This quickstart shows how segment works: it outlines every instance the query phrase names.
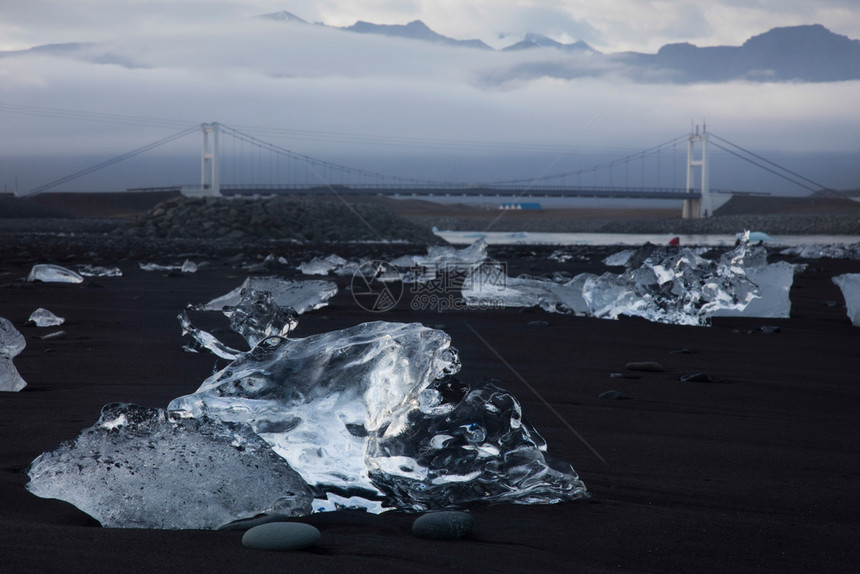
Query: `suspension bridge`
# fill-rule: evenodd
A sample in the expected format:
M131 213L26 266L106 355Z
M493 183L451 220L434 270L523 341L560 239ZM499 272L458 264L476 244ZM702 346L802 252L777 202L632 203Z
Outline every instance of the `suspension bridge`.
M366 194L433 198L443 196L523 198L534 197L560 198L649 199L681 201L683 218L699 218L711 215L722 199L738 194L769 195L765 193L710 188L710 150L713 146L810 191L825 189L820 184L708 131L704 126L642 151L582 169L545 173L530 178L476 183L417 179L391 175L343 165L302 154L220 123L206 123L189 128L31 190L29 194L37 194L108 167L194 133L202 133L200 184L129 189L133 191L179 190L186 196L248 196L286 194ZM679 147L685 150L686 162L679 168L676 158ZM676 181L683 177L683 185L661 185L661 178Z

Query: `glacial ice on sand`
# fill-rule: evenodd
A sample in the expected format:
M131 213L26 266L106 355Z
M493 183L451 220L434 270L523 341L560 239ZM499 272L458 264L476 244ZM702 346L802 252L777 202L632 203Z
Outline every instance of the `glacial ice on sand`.
M337 285L332 282L321 280L308 280L292 281L273 276L250 276L238 287L223 295L203 304L195 305L191 308L198 311L220 311L226 306L232 307L237 305L241 299L241 293L243 289L250 289L260 292L269 292L280 307L291 307L296 313L300 314L326 306L329 299L337 293Z
M231 329L243 337L250 347L254 347L262 340L271 336L286 337L298 324L296 312L290 307L283 308L277 305L269 292L244 289L240 292L241 300L234 306L224 306L221 311L230 319ZM197 345L188 349L194 351L205 349L222 358L234 361L242 352L226 345L213 335L194 326L188 316L187 311L183 310L178 316L182 329L182 336L190 335Z
M84 279L81 275L74 271L67 268L52 264L36 264L31 268L26 281L56 282L63 283L82 283Z
M483 263L487 258L487 242L482 238L464 248L458 249L451 246L428 246L426 255L404 255L389 262L402 271L402 277L404 282L424 283L430 281L447 272L453 272L466 273Z
M453 378L461 365L446 333L416 324L374 322L299 339L271 336L206 380L195 393L172 400L167 410L194 417L205 416L249 425L312 486L317 497L326 498L325 493L347 494L369 501L362 505L373 511L382 500L389 507L411 510L449 507L475 502L549 503L586 496L586 489L570 466L547 457L543 438L523 420L520 405L512 395L490 384L465 385Z
M603 260L609 266L626 266L622 273L581 274L564 283L544 279L524 277L500 277L487 272L487 265L475 267L464 284L463 296L470 305L491 301L509 306L538 306L548 311L574 313L613 319L621 315L638 316L651 321L687 325L705 325L714 315L737 315L763 317L787 317L790 311L789 291L793 280L794 266L783 261L768 266L766 249L743 240L739 245L716 260L704 258L705 248L678 248L648 245L637 249L626 249Z
M29 316L28 323L31 323L38 327L45 327L62 325L65 321L65 319L56 315L52 312L43 308L38 308Z
M854 326L860 326L860 274L852 273L835 276L831 279L841 290L845 300L848 316Z
M170 272L177 271L184 273L195 273L199 270L199 265L192 261L186 259L181 265L165 265L154 263L139 263L138 265L141 270L146 271L166 271Z
M108 526L166 528L212 528L257 514L302 514L317 510L356 507L376 513L394 508L409 511L457 507L476 502L491 503L547 504L589 496L572 466L548 455L545 440L524 420L520 404L511 394L492 383L465 384L454 377L461 365L447 333L418 324L374 322L298 339L287 338L296 316L279 309L272 296L247 289L238 305L224 309L234 329L256 345L246 352L229 349L230 364L204 381L195 393L172 400L165 411L124 404L107 405L99 422L76 439L38 457L31 466L29 489L36 495L69 501ZM210 344L230 349L208 334ZM301 489L306 483L315 502Z
M334 254L324 257L315 257L311 260L300 264L298 268L304 275L326 275L335 271L347 264L347 260Z
M27 384L20 375L13 363L13 359L26 347L26 341L24 337L13 325L10 321L0 316L0 391L13 392L21 391Z
M27 489L39 497L60 499L71 503L97 520L105 527L177 529L214 529L231 522L264 514L299 516L311 513L312 495L308 486L284 459L274 454L268 444L246 426L214 420L203 416L192 419L172 416L163 410L122 403L112 403L103 407L99 421L75 439L37 457L29 468Z
M117 267L108 267L88 264L78 265L78 273L83 276L88 277L121 277L122 273L121 269Z

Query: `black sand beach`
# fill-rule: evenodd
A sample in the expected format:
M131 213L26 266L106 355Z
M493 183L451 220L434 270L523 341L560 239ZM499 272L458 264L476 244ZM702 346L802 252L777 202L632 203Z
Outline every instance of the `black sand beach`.
M860 261L823 259L806 261L808 268L794 278L790 319L716 318L710 327L671 326L626 317L615 321L528 311L410 311L408 292L395 309L381 314L362 310L346 289L351 278L336 278L341 289L328 306L301 316L294 336L300 337L375 320L421 323L448 331L460 353L463 380L495 378L522 402L525 417L547 440L550 452L572 463L592 495L588 500L545 506L502 505L470 508L475 520L471 534L461 541L424 541L409 534L414 514L342 511L305 517L323 536L312 550L282 553L243 548L240 532L107 529L67 503L37 498L25 490L27 465L36 457L95 423L104 404L119 401L163 408L174 397L193 392L213 370L214 356L184 352L177 315L187 303L203 303L238 286L249 273L241 267L274 252L290 261L273 272L287 278L300 276L295 266L318 255L393 257L424 252L425 245L211 245L204 242L164 242L147 254L144 243L116 242L100 235L89 240L17 232L0 234L0 313L26 336L27 346L14 362L28 386L19 393L0 393L0 569L4 572L277 572L856 572L859 561L860 512L859 329L851 325L833 275L860 272ZM567 263L548 260L552 247L491 247L490 255L508 264L509 274L603 271L601 260L615 248L575 247ZM120 266L123 277L90 279L79 285L23 282L33 263L72 265L83 263ZM137 262L181 263L185 259L206 263L195 273L141 271ZM59 328L37 328L24 323L38 306L67 318ZM665 372L626 371L630 361L659 361ZM702 372L716 383L680 382L681 376ZM598 395L614 388L628 400L600 399ZM57 338L39 338L57 329L66 333ZM776 333L763 332L763 325L779 327ZM111 247L101 252L92 242Z

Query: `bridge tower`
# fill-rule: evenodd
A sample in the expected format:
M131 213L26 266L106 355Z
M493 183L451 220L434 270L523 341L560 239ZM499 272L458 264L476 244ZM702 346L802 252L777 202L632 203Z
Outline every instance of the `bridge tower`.
M694 219L708 217L713 214L709 183L708 140L708 134L706 130L706 125L703 124L701 134L697 125L688 138L687 155L687 174L686 189L689 194L694 193L694 167L699 167L701 171L701 197L683 200L682 217L686 219ZM695 158L695 143L701 143L701 153L699 159Z
M220 196L220 167L218 162L219 156L219 124L214 122L201 124L203 138L202 145L201 178L200 195Z

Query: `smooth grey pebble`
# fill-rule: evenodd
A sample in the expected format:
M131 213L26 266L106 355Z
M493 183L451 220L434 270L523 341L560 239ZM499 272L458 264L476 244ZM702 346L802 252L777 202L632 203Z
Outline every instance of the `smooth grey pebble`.
M617 390L607 390L600 394L597 398L606 399L610 399L617 400L629 398Z
M441 540L453 540L462 538L470 532L473 524L473 518L470 514L459 511L441 511L424 514L415 520L412 527L412 535L421 538Z
M305 549L315 544L321 537L320 531L312 525L296 522L271 522L252 527L243 534L242 541L243 546L250 548L266 550L277 550L281 551Z
M661 364L654 361L641 361L637 362L628 362L625 368L629 370L637 371L660 372L666 371L665 369Z

